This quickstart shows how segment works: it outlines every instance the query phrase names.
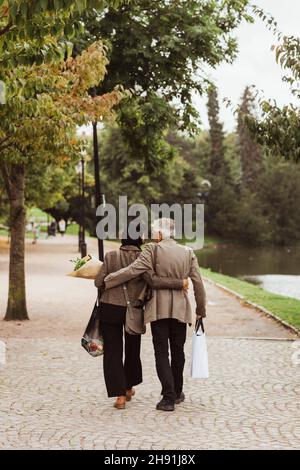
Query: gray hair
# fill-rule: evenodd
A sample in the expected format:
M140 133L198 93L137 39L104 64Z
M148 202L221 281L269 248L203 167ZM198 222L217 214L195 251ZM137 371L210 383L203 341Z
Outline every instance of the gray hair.
M164 218L157 219L153 222L152 227L152 237L155 238L155 237L159 232L160 233L163 239L169 238L173 238L175 235L175 224L174 220L169 218L163 217Z

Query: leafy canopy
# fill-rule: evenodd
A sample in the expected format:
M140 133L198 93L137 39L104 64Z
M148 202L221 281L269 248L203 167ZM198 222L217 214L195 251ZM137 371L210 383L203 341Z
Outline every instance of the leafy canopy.
M48 62L63 59L65 54L70 54L72 49L72 42L74 38L84 27L81 17L84 11L92 10L96 8L100 11L108 7L117 8L122 0L0 0L0 70L4 67L13 67L17 64L27 65L34 63Z
M249 127L258 142L265 145L268 152L277 155L281 155L289 160L293 160L297 162L300 160L300 134L299 130L300 112L300 38L292 36L283 36L279 30L276 21L272 17L265 14L263 10L257 9L255 11L263 20L274 33L278 40L278 44L273 46L277 63L281 66L284 71L283 81L289 85L298 105L290 104L282 107L278 106L276 102L272 101L260 100L260 104L262 115L262 119L256 119L251 116L246 116L246 120Z
M28 158L47 159L52 160L69 158L70 154L77 153L79 149L77 140L72 139L77 125L81 125L93 120L98 120L112 116L112 109L124 95L118 88L101 96L92 97L88 94L88 90L102 79L106 72L107 59L105 54L105 50L101 42L93 44L79 56L52 64L20 66L13 71L7 69L6 74L8 85L8 98L5 104L0 107L0 155L8 161L20 160L25 163ZM20 85L23 93L18 93Z
M221 2L214 0L140 0L121 5L118 9L109 8L102 11L88 11L82 17L86 29L76 44L75 51L79 51L89 43L101 38L108 44L108 73L96 92L101 93L111 90L118 84L134 91L134 97L127 102L123 102L118 114L120 127L134 158L139 159L147 171L154 171L172 157L172 150L165 145L164 138L170 127L196 132L200 118L197 110L193 105L193 93L204 93L208 81L205 69L208 63L212 68L224 61L231 62L235 57L237 50L237 43L232 34L237 26L244 20L251 21L248 9L249 0L225 0ZM136 126L137 135L131 130Z

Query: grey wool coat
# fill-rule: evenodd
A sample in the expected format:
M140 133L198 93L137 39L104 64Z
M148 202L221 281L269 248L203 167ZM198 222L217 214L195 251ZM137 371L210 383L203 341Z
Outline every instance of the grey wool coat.
M129 265L137 260L142 253L137 247L128 245L120 247L119 254L117 249L107 253L100 271L95 280L95 285L99 291L99 298L100 302L105 303L122 306L127 306L128 298L130 302L130 308L138 303L138 301L143 299L146 291L147 284L154 289L174 289L183 290L183 278L172 277L168 276L160 276L150 269L147 272L139 273L130 280L122 281L112 288L107 289L104 280L109 274L117 271L121 268ZM141 330L140 326L141 312L134 308L130 312L126 314L126 322L130 323L132 328L137 332ZM127 300L124 293L125 282L128 295Z
M197 259L192 249L179 244L173 239L165 239L158 243L156 248L154 243L150 243L145 246L141 255L130 265L105 277L105 285L108 290L114 289L121 284L136 278L147 272L155 272L158 276L182 279L190 277L193 284L196 303L196 314L202 317L206 317L206 297L204 288ZM161 319L168 318L173 318L185 323L191 324L193 320L192 315L192 311L187 292L184 290L175 290L171 288L162 290L160 289L154 291L152 299L146 304L144 321L147 323ZM156 257L154 255L156 249Z

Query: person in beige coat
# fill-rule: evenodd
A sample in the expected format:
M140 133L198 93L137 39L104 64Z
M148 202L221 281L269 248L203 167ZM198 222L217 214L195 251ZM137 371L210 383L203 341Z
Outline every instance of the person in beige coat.
M185 360L184 351L184 346L186 338L186 324L191 325L193 321L191 305L186 290L157 289L153 293L153 297L146 305L144 318L146 323L151 323L154 349L158 376L162 386L162 399L157 405L157 409L165 411L174 411L174 403L178 404L185 399L183 391L183 372ZM162 218L154 222L152 229L153 235L158 243L151 243L147 244L139 258L130 265L105 277L105 283L106 289L110 289L139 276L146 272L154 272L159 276L183 279L190 277L193 284L196 303L196 319L206 317L205 292L197 259L192 249L179 244L174 240L175 230L173 219ZM171 365L169 361L169 345L171 353Z
M104 343L104 354L103 363L104 375L108 397L118 397L114 405L118 409L124 409L126 400L129 401L135 393L134 386L142 382L142 368L140 357L141 334L144 332L143 311L141 307L149 285L154 289L177 289L182 290L187 285L187 280L156 275L153 271L149 271L122 285L106 290L104 280L107 275L135 261L141 254L142 239L132 240L128 235L122 239L122 244L119 250L114 250L107 253L100 271L95 281L98 292L100 311L100 325ZM123 336L125 345L125 360L123 364Z

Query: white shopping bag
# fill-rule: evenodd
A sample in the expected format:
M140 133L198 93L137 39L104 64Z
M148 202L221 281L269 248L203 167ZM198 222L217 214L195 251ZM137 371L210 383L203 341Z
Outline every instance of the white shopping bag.
M208 359L206 339L202 321L197 321L195 326L195 330L193 334L192 341L192 350L191 373L191 377L204 379L209 377Z

